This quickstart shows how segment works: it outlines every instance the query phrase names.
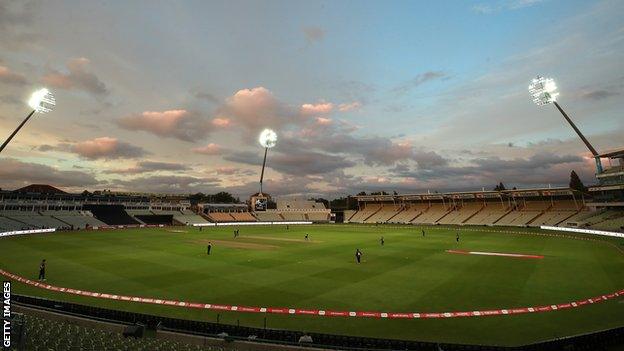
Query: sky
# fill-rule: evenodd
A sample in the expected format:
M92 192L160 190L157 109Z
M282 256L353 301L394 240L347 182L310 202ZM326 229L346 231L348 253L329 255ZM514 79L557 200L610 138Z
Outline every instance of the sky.
M0 155L0 188L13 189L33 183L47 183L69 191L110 189L120 191L182 193L229 191L244 198L257 191L263 150L256 140L261 130L272 127L278 134L278 145L268 153L264 190L273 195L338 197L363 191L396 191L400 193L491 189L500 182L520 188L567 185L571 170L575 170L587 185L595 182L593 161L589 152L552 105L535 106L526 89L536 74L554 78L561 92L558 101L600 152L624 145L624 2L615 0L597 1L556 0L422 1L22 1L0 0L0 138L7 137L30 111L25 102L33 90L47 86L55 95L58 107L48 114L36 114Z

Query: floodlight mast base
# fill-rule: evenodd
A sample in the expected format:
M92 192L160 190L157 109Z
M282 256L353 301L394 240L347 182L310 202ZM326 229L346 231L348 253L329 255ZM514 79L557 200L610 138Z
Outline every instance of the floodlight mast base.
M263 192L263 187L262 189L264 173L265 169L267 153L268 151L268 147L265 147L264 159L263 160L262 168L260 182L260 194L264 193Z
M4 149L19 131L27 122L34 114L37 110L33 110L21 123L14 131L5 141L0 147L0 154Z
M603 169L601 164L600 157L598 157L598 153L595 149L586 138L566 113L556 101L553 101L554 104L559 111L581 139L590 151L594 157L596 164L596 170L598 174L602 173Z

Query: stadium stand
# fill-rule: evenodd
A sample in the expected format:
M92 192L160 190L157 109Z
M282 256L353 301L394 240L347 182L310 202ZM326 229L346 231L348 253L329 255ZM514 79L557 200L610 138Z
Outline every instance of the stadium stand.
M13 319L22 326L21 344L24 350L31 350L35 351L42 350L152 350L179 350L186 351L223 350L219 347L194 345L172 340L160 338L146 338L128 337L123 334L123 329L111 327L105 329L81 325L68 319L55 321L54 316L45 317L46 315L41 313L33 314L27 312L14 315Z
M231 222L235 221L235 217L231 216L229 212L210 212L206 215L214 222Z
M140 224L126 212L123 205L107 205L85 204L83 207L84 209L89 211L99 220L109 225L135 225Z
M106 225L105 223L98 220L88 211L56 211L45 211L44 213L49 215L67 224L73 229L84 229L88 227L92 227L90 228Z
M355 210L345 210L344 213L344 223L349 223L350 221L350 220L357 211Z
M243 351L326 349L355 350L419 350L474 351L510 350L519 351L591 350L615 350L614 345L621 345L624 340L624 327L566 338L558 338L545 342L514 347L467 345L325 334L267 328L258 328L142 314L44 299L14 294L12 300L19 312L12 314L12 323L18 350L143 350L158 351L180 350ZM115 329L115 324L157 326L156 337L124 338L122 333ZM313 342L303 348L299 341L303 335L309 335Z
M542 214L552 206L551 202L539 200L524 200L518 203L517 203L513 210L496 222L495 225L518 226L525 226Z
M530 224L532 226L540 226L542 225L555 226L564 221L577 214L581 210L581 206L574 201L570 200L553 201L552 206L540 216L533 220Z
M388 222L393 223L409 223L413 220L418 216L428 209L428 204L420 203L410 203L405 205L404 205L403 209L395 216L391 218Z
M273 210L269 210L265 211L257 211L253 214L257 217L259 221L285 221L280 212Z
M326 222L330 221L330 213L328 212L322 211L324 212L307 212L305 215L306 219L304 220L315 222Z
M464 203L457 206L445 216L438 221L439 224L461 224L481 211L485 206L481 203Z
M206 203L198 205L199 213L209 220L211 222L221 223L232 222L252 222L257 220L248 210L248 206L245 204L221 204Z
M450 212L451 210L446 204L442 203L431 203L427 210L422 213L412 221L412 223L423 224L433 224L437 223L440 219Z
M250 213L248 212L233 212L229 214L234 218L235 221L242 222L253 222L258 220Z
M275 208L262 209L256 209L253 213L252 217L256 218L260 221L269 221L273 222L288 221L310 221L318 223L328 223L331 218L331 211L325 207L324 203L311 200L295 199L278 199ZM254 196L258 196L255 193L250 201L252 201Z
M306 216L306 212L292 211L280 211L281 215L284 219L286 221L305 221L307 220Z
M32 211L2 211L3 216L11 219L16 222L23 223L28 229L33 228L56 228L63 227L67 226L67 224L51 216L47 215L42 215L41 213Z
M364 220L365 223L385 223L393 217L397 215L401 208L400 205L390 204L382 204L380 210L376 212L371 216Z
M349 220L350 222L355 223L365 223L366 219L367 219L376 213L381 210L381 204L371 203L367 203L364 208L357 211Z
M506 205L499 202L492 201L492 202L487 201L484 204L482 209L473 216L467 219L463 224L470 225L492 225L504 216L510 211Z
M462 225L539 226L545 225L554 226L554 225L624 231L622 219L624 212L620 206L595 211L585 202L588 195L568 188L544 188L536 189L450 193L437 193L398 195L361 195L356 197L360 210L353 212L345 211L345 222L362 223L401 223L424 224Z

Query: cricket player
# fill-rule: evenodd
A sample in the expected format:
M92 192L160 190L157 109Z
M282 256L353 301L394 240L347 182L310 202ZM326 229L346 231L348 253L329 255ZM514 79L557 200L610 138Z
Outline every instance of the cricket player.
M46 263L46 259L43 259L40 264L38 280L42 281L46 281L45 276Z

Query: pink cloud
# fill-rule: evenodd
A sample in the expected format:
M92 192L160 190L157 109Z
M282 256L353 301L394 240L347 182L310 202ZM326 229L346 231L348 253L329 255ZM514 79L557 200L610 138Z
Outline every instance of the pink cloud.
M327 102L320 102L316 104L302 104L300 110L301 114L306 115L326 115L332 112L334 108L334 104Z
M194 148L193 147L192 151L199 154L210 155L218 155L221 153L222 149L220 146L214 143L210 143L207 145L202 147Z
M122 142L115 138L107 137L94 138L95 139L78 142L70 147L70 151L77 154L82 157L90 159L96 159L103 158L107 159L130 158L140 157L147 154L142 148L134 146L128 143Z
M279 102L269 90L262 86L249 89L242 89L226 99L224 105L220 107L217 118L222 119L228 119L233 124L239 125L249 131L256 132L266 127L271 127L275 128L286 121L285 116L287 116L285 105Z
M121 127L128 130L139 130L148 132L163 137L171 137L186 141L193 141L207 136L213 127L210 122L196 113L193 113L183 109L178 110L156 111L146 111L140 114L136 114L120 118L115 122Z
M64 73L54 70L44 76L41 80L47 85L56 88L70 90L75 89L82 90L95 95L104 95L108 93L108 90L104 83L94 74L87 70L90 62L87 58L81 57L69 60L66 65L68 73Z
M224 118L216 117L218 118L213 118L211 123L215 126L218 127L225 128L230 126L231 124L231 120L228 118Z
M316 120L317 124L320 125L324 126L331 125L333 122L334 121L330 118L321 117L317 117Z
M343 103L338 106L338 110L341 112L346 112L359 109L362 106L360 102L354 101L356 102L347 103Z
M8 84L22 85L26 83L27 82L24 76L21 75L11 71L8 67L2 66L0 66L0 82Z

